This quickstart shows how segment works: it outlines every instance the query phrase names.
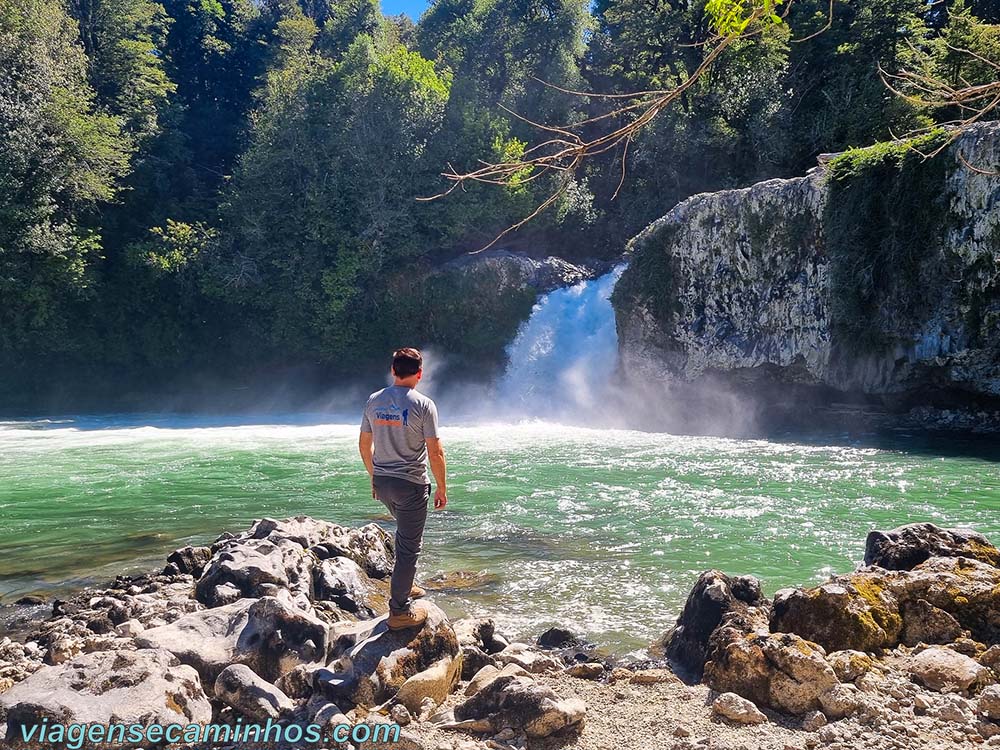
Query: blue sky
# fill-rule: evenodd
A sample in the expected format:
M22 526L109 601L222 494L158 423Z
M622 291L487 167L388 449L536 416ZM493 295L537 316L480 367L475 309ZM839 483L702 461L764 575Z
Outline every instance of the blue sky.
M420 16L426 8L428 4L427 0L381 0L381 6L382 10L385 15L397 15L401 13L406 13L415 21L419 20Z

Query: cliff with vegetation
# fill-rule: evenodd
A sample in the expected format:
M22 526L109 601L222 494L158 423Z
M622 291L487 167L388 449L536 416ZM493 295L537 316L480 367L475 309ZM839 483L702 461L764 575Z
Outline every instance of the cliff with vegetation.
M886 405L991 403L1000 396L1000 269L996 263L1000 240L1000 173L1000 124L990 123L973 126L935 158L923 158L946 136L936 133L915 141L886 143L825 158L803 178L765 181L744 189L697 195L684 200L633 240L631 263L614 295L624 368L628 374L694 381L713 374L744 383L800 384L878 399Z

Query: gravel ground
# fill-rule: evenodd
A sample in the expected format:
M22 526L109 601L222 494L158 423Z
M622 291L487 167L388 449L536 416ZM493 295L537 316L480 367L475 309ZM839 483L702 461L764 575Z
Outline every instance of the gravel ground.
M962 732L952 723L938 721L930 716L915 716L911 706L894 711L891 706L893 699L886 693L886 711L862 724L857 719L845 719L809 732L789 718L765 710L770 721L756 726L739 725L713 716L710 705L716 694L703 685L689 686L682 684L633 685L625 682L609 683L592 682L560 674L535 677L563 697L579 697L587 703L588 712L583 731L524 742L524 738L490 739L439 729L428 723L411 724L405 732L424 750L523 750L668 750L813 750L892 750L1000 747L1000 736L987 741L977 733ZM451 707L462 700L461 688L444 706Z

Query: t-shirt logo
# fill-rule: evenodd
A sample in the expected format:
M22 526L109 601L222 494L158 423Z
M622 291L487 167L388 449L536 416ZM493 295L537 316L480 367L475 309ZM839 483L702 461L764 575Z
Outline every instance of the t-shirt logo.
M408 425L408 409L403 409L400 414L400 408L394 404L387 407L376 407L374 414L374 423L380 425L399 427Z

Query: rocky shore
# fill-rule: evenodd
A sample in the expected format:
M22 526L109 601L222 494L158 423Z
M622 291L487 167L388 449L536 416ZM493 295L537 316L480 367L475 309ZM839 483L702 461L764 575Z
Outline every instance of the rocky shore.
M755 578L708 571L700 575L674 628L651 649L654 658L642 663L614 663L573 633L553 628L531 644L509 641L489 619L451 621L428 599L416 603L429 613L423 628L393 632L385 628L387 578L393 564L393 538L374 523L356 530L302 516L281 521L263 519L241 534L225 534L210 547L187 547L172 553L161 573L118 579L105 589L50 603L27 598L21 606L32 623L19 638L0 637L0 748L22 748L21 727L43 723L227 724L277 722L289 725L400 724L403 734L391 747L459 750L541 748L732 748L806 749L1000 747L1000 551L981 535L922 524L869 535L863 567L815 587L783 590L768 599ZM284 747L347 747L312 743Z

